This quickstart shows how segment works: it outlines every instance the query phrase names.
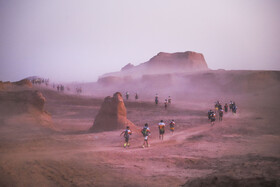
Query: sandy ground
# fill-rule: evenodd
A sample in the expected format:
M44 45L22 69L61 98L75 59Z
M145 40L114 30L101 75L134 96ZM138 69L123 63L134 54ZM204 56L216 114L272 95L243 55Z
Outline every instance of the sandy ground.
M66 95L43 89L41 91L47 100L45 109L51 115L53 125L57 130L52 130L41 126L41 121L29 113L0 116L0 186L184 186L280 186L280 120L279 86L266 90L261 90L257 93L237 95L223 95L218 98L197 96L183 101L173 100L171 105L165 110L162 104L156 106L153 102L145 101L125 101L129 119L141 128L146 122L150 125L152 133L149 140L151 147L142 149L143 136L135 131L131 137L131 145L128 149L123 148L124 138L120 136L121 130L117 131L97 133L88 133L102 102L104 98L96 98ZM233 99L238 104L238 111L236 115L229 113L225 114L222 122L217 121L212 128L207 118L207 111L214 106L214 102L218 99L223 103ZM158 138L157 124L162 118L167 124L173 118L177 124L173 135L167 129L163 141ZM0 113L6 109L2 107Z

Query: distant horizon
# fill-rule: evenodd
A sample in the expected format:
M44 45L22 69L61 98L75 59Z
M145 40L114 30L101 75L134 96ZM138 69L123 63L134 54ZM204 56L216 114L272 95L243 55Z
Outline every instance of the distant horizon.
M15 82L31 77L37 77L45 79L50 79L51 82L68 83L90 83L97 82L99 78L103 75L107 74L121 71L121 69L129 63L135 66L137 66L143 63L148 62L151 58L155 56L159 53L163 52L164 53L169 53L171 52L161 51L159 52L147 60L148 61L138 63L138 64L131 63L130 62L121 67L120 68L119 70L110 72L104 72L103 74L99 75L98 76L95 80L71 80L67 81L61 80L56 80L49 77L45 77L40 75L29 75L18 79L12 80L1 80L0 78L0 81L7 82ZM207 62L206 60L207 65L208 65L209 71L216 71L220 70L231 71L280 71L280 69L226 69L222 68L214 69L210 68ZM175 53L183 53L188 51L186 51L178 52L180 51L176 52L172 52ZM193 51L191 52L195 52L197 51ZM192 50L187 50L190 51ZM198 51L197 53L199 53ZM205 56L204 57L205 59Z
M52 79L48 77L44 77L39 75L32 75L21 78L17 80L0 80L0 81L5 82L15 82L19 81L32 77L36 77L44 79L49 79L51 83L63 83L67 84L76 83L82 83L80 84L87 83L96 83L101 76L105 74L111 73L115 73L113 72L108 72L101 75L95 80L74 80L68 81L58 80ZM244 69L230 69L232 70L225 69L219 68L221 69L212 69L208 68L210 69L205 71L207 72L208 71L221 71L219 70L226 71L265 71L274 72L272 71L280 72L280 70L268 70L270 69L265 70L261 70L255 69L256 70ZM117 72L119 72L118 71L114 71ZM122 70L118 70L120 71ZM203 72L202 70L201 72Z
M47 1L39 0L14 0L8 1L0 0L0 81L17 81L23 78L36 75L62 82L94 82L103 74L118 71L128 63L138 65L147 61L160 52L173 53L177 52L194 51L203 54L209 68L215 70L221 69L230 70L265 70L280 71L280 0L250 0L246 1L238 0L230 0L226 1L220 0L207 1L203 0L179 0L175 2L163 0L146 1L112 0L105 1L91 0L78 1L70 0L51 0Z

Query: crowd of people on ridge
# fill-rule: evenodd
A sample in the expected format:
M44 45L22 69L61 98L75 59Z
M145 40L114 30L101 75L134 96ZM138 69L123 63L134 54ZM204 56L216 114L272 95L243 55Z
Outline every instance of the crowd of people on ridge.
M49 79L37 78L33 78L32 80L31 78L31 83L35 85L38 84L38 85L45 84L47 87L49 84Z

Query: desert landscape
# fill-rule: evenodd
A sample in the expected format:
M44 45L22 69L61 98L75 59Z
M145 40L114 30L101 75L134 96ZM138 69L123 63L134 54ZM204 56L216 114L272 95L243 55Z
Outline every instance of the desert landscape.
M97 82L77 84L65 83L66 91L57 91L56 82L50 80L50 85L40 84L32 84L32 80L25 79L18 82L0 82L0 186L141 186L280 186L280 98L280 71L218 70L210 70L202 54L188 51L180 53L159 53L146 62L136 66L129 64L120 71L106 74L100 77ZM217 119L212 127L207 115L209 109L214 110L215 101L220 101L222 105L234 101L238 108L236 114L225 111L222 122ZM142 147L144 138L140 131L147 122L151 131L149 138L150 147ZM120 135L127 125L131 126L130 147L124 148L124 137ZM159 139L158 123L164 121L166 128L163 141ZM175 130L172 135L168 125L172 119L176 122ZM164 101L169 96L173 100L164 108ZM155 104L154 100L157 93L159 98L159 104ZM77 93L76 87L82 88L82 93ZM129 99L125 97L126 92L130 92ZM137 92L139 99L133 98Z

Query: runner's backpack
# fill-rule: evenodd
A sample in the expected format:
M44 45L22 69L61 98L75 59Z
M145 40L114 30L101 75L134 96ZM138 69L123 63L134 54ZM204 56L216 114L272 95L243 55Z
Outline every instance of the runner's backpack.
M141 132L143 135L143 136L147 136L147 128L144 127Z
M126 129L124 135L125 138L130 137L128 136L132 134L133 133L129 132L130 131Z

